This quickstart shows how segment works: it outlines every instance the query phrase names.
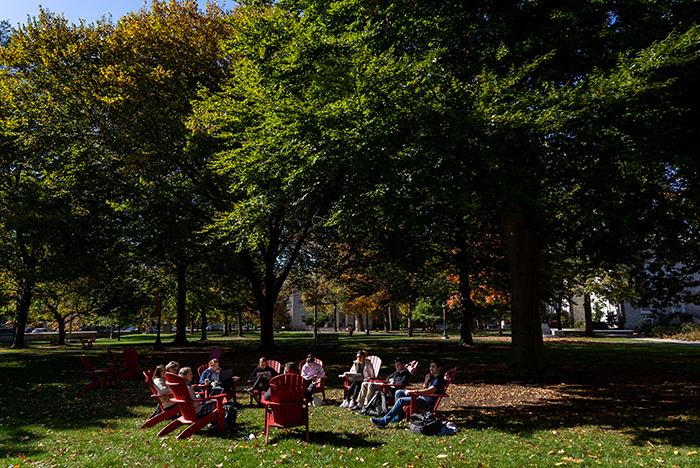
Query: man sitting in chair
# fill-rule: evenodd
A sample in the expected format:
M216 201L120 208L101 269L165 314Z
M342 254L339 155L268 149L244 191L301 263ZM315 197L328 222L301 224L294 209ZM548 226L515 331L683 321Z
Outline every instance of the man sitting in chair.
M380 390L384 382L363 381L357 400L357 404L350 409L353 411L366 407L376 392ZM403 358L397 357L394 362L396 371L389 375L386 380L386 383L404 386L410 381L411 375ZM393 397L394 389L390 389Z
M434 358L430 364L430 373L426 375L423 389L411 390L398 390L395 395L395 403L391 410L382 418L371 418L372 423L379 427L384 428L391 422L398 422L404 417L403 407L410 405L411 399L408 395L420 395L441 394L444 392L446 384L442 371L442 361L438 358ZM420 396L417 400L417 404L420 409L431 412L438 398Z

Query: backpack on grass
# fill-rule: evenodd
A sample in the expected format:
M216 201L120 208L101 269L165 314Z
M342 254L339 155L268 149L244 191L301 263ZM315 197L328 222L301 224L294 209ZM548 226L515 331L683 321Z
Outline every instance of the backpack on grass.
M370 401L367 405L365 409L365 413L370 416L377 417L382 417L389 412L386 395L383 391L377 391L374 395Z
M427 435L434 435L438 433L442 427L443 423L430 412L424 413L415 413L410 416L410 430L415 433Z
M232 402L228 402L223 404L224 414L224 423L225 427L229 429L233 428L236 424L237 414L238 410L236 404Z

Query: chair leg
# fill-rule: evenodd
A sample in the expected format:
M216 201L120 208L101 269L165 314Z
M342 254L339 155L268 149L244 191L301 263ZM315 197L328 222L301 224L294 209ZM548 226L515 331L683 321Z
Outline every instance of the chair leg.
M162 436L166 435L175 430L184 424L180 419L181 418L178 418L170 423L166 426L156 435L161 436Z
M176 406L169 409L147 420L141 427L142 429L145 428L152 427L178 414L178 407Z

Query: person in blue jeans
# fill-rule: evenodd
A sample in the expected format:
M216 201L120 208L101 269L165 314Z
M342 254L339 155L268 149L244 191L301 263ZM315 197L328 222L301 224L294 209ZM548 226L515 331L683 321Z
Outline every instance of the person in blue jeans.
M446 384L442 371L442 361L438 358L434 358L430 364L430 373L426 376L423 389L411 390L398 390L395 395L395 403L391 410L382 418L372 418L371 420L376 426L384 428L391 422L399 422L404 417L403 406L409 406L412 398L407 395L420 395L443 394ZM437 397L421 396L417 398L417 407L425 411L432 411L437 400Z

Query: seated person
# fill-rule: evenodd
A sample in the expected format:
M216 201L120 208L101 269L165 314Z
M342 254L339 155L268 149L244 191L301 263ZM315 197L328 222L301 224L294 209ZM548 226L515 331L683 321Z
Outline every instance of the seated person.
M364 407L368 404L376 392L380 390L383 383L379 382L365 381L367 382L362 382L361 388L357 400L357 404L350 409L354 411ZM404 386L410 382L411 375L406 367L406 363L402 357L397 357L394 362L396 371L389 375L386 380L386 383ZM393 388L389 388L390 391L393 397L395 392Z
M179 363L175 361L170 361L165 367L165 371L169 373L179 374Z
M365 350L359 350L356 355L356 359L353 363L350 370L340 375L341 378L346 376L344 375L348 373L361 374L363 378L361 381L352 382L347 390L345 390L344 400L339 407L348 408L352 408L356 406L358 396L362 383L376 376L376 372L373 368L372 363L367 359L367 354Z
M216 406L216 401L207 401L203 403L193 401L194 410L195 410L197 417L201 417L215 410L217 405ZM180 369L179 374L186 382L190 395L193 400L198 398L195 392L192 387L192 383L193 373L191 367L184 367Z
M267 360L265 357L261 357L259 361L259 365L252 373L248 380L253 382L250 388L245 391L253 396L259 404L260 402L260 394L268 390L269 388L269 381L276 376L280 374L267 364Z
M220 361L217 359L212 359L209 363L208 368L203 371L200 377L199 384L202 385L212 385L212 395L214 395L226 392L227 393L233 388L233 378L228 378L222 381L221 378L221 369L219 365Z
M166 368L161 364L156 367L153 374L152 379L153 386L158 394L167 394L172 392L166 382L165 377ZM151 418L161 413L162 412L161 405L166 411L177 404L170 401L171 395L158 397L160 403L156 408L155 412L151 416Z
M434 358L430 364L430 373L425 377L424 389L410 390L398 390L395 395L395 403L391 410L382 418L372 418L371 420L376 426L384 428L391 422L397 422L404 418L403 406L407 406L411 404L411 399L408 395L418 395L441 394L444 392L446 384L442 370L442 361L438 358ZM427 397L420 396L417 400L417 407L425 411L432 411L437 399L436 397Z
M211 383L219 382L219 377L221 370L218 359L212 359L208 364L208 368L203 371L200 377L199 384L202 385L207 385Z
M316 362L315 358L310 354L306 357L306 362L302 368L301 373L301 377L305 379L308 383L307 389L309 393L313 393L316 387L325 376L325 372L322 366Z

